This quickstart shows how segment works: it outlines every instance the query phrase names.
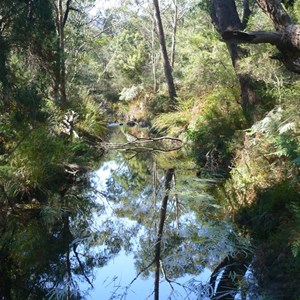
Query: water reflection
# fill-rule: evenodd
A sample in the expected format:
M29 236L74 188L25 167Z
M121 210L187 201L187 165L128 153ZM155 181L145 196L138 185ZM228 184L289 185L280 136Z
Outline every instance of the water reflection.
M29 200L25 197L21 198L17 195L18 202L15 206L3 207L1 211L0 270L0 291L1 299L47 299L63 297L70 299L81 299L81 292L78 286L78 281L85 280L91 284L90 276L94 267L98 267L104 264L110 257L111 249L96 254L89 250L97 234L90 228L92 211L102 209L91 196L90 190L86 180L83 178L67 189L48 195L48 201L43 203L39 194L36 201Z
M86 172L74 173L71 181L61 181L58 189L47 195L47 201L34 201L23 195L15 207L2 207L0 218L1 233L0 248L0 291L2 299L82 299L86 298L99 299L143 299L153 298L156 251L159 229L161 225L161 202L168 195L168 200L159 256L160 282L160 299L206 299L211 293L211 288L206 284L212 271L218 269L218 263L228 260L235 263L238 256L249 251L249 240L240 236L224 216L222 208L211 195L210 190L215 181L197 178L195 166L183 158L180 153L158 155L152 152L130 152L112 151L105 157L99 170L92 176ZM115 127L111 137L114 142L124 143L127 133ZM166 170L177 167L169 181L170 190L166 191ZM214 283L222 281L222 275L216 273L219 279L215 278ZM42 192L37 190L30 195L36 194L39 200ZM246 260L240 259L241 264Z
M120 232L127 228L126 238L130 239L131 246L129 251L122 251L103 268L96 270L96 279L94 284L95 288L89 291L90 299L98 299L101 294L101 299L122 299L126 296L130 299L145 299L153 297L153 275L150 269L145 269L145 265L152 259L154 253L153 246L155 241L156 235L153 213L153 208L151 202L152 192L151 183L140 179L144 184L135 186L136 190L128 189L128 185L127 180L116 180L125 176L132 176L127 159L121 160L118 154L116 154L116 160L107 161L102 166L95 174L94 182L97 182L97 186L106 197L99 198L99 201L105 205L107 209L105 216L101 215L96 221L103 226L108 220L115 223L116 231ZM183 299L188 295L196 297L196 295L188 288L191 284L190 280L195 276L184 275L187 273L194 273L198 274L203 273L199 279L206 283L211 272L207 269L203 270L202 269L196 270L191 260L188 260L188 255L184 254L185 249L179 249L179 252L173 253L168 256L166 260L169 266L173 264L173 266L167 270L169 278L176 278L176 284L172 287L166 280L162 280L160 299L166 299L170 296L174 299ZM179 236L170 232L166 232L166 237L165 248L167 242L169 250L177 244L183 244ZM181 218L181 223L188 224L188 214ZM120 205L120 199L127 202L127 209ZM118 185L118 194L116 194L116 182ZM122 183L126 184L125 188ZM129 209L130 205L134 206ZM140 271L141 275L137 275Z
M103 269L98 271L97 288L89 293L94 297L105 290L111 299L123 299L128 293L132 293L129 299L145 299L153 294L154 252L157 234L161 201L163 195L164 171L158 167L160 158L150 152L146 152L132 154L116 152L107 156L107 160L97 173L102 191L105 196L101 201L106 202L107 211L105 215L106 219L101 218L102 227L106 222L114 223L115 228L122 240L122 247L126 247L127 252L123 252L115 259L122 272L114 272L115 263L111 262ZM206 266L213 267L223 254L233 252L235 245L233 228L220 219L220 207L213 200L207 191L214 181L200 179L195 176L196 171L185 162L183 170L178 166L172 184L173 188L169 203L167 215L162 241L161 264L162 273L161 280L161 286L165 286L160 299L167 299L168 295L172 299L196 299L199 295L200 282L206 283L211 272ZM123 142L124 134L120 131L114 131L114 139ZM142 285L142 294L134 295ZM123 266L127 270L125 278L122 273ZM128 228L125 234L120 234L124 228ZM209 293L204 291L202 299ZM103 274L108 274L104 279ZM149 287L147 292L145 287ZM124 266L125 261L128 265Z

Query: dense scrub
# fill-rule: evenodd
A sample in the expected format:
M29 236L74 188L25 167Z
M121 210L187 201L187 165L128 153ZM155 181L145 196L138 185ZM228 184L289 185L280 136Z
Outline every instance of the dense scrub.
M186 163L187 158L197 166L193 175L213 181L205 191L205 202L192 201L199 190L182 193L182 199L195 213L197 220L208 224L220 222L220 229L229 220L239 236L250 240L251 266L266 299L295 299L299 298L300 254L300 186L299 182L300 148L300 85L299 76L285 69L278 57L276 49L271 44L243 45L236 60L231 57L233 48L222 40L217 24L212 25L209 1L176 1L161 5L167 45L172 59L172 72L178 97L174 99L168 95L152 10L145 2L142 6L130 1L118 8L102 9L96 13L90 10L91 0L69 6L71 1L57 1L63 6L54 8L52 1L48 0L42 5L40 1L4 1L0 6L0 191L0 230L3 234L0 243L0 276L7 280L0 283L0 297L17 299L24 288L35 299L40 299L49 293L48 282L52 282L53 294L66 283L70 290L71 273L87 278L93 266L102 266L121 249L119 240L112 228L104 228L105 234L93 233L86 239L86 232L92 222L89 216L98 205L94 202L95 192L88 176L100 163L104 150L102 142L106 139L107 123L132 121L142 126L149 126L153 135L179 137L185 144L184 151L178 154L171 153L157 159L159 166L165 169ZM251 1L251 12L244 30L272 30L272 23L259 7ZM34 247L35 236L41 237L40 248L50 244L48 264L63 262L64 268L54 270L53 278L40 279L46 276L43 254ZM300 1L283 1L292 17L299 22ZM92 258L88 247L97 243L105 246L103 252ZM75 249L82 240L85 253L85 271ZM133 191L134 180L120 175L120 184ZM128 217L134 215L135 211L121 206L118 213ZM254 102L248 107L244 104L245 86ZM127 166L135 165L141 174L145 167L133 158ZM182 242L181 237L170 234L178 245ZM144 186L149 178L143 178L136 186ZM71 271L70 251L76 263ZM238 12L242 11L241 1L236 1ZM188 265L190 272L195 273L195 265ZM167 244L166 253L173 247ZM29 279L34 264L34 275ZM174 269L169 274L182 272ZM123 199L125 207L129 198ZM79 297L74 287L74 297ZM142 267L146 261L138 261ZM40 262L33 261L38 255Z

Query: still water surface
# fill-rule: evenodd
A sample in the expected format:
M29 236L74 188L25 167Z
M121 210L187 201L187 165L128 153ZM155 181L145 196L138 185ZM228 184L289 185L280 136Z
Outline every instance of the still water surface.
M123 249L119 254L108 263L105 267L94 270L95 281L93 282L94 288L87 291L87 299L130 299L134 300L149 299L153 298L154 279L153 274L147 278L137 277L138 272L135 267L135 258L133 253L126 253ZM169 283L162 279L160 285L160 299L167 299L171 296L171 299L197 299L197 295L185 289L183 286L188 286L191 280L196 280L204 283L208 282L211 274L210 270L206 268L202 273L197 276L186 275L175 279L178 284L169 285ZM115 160L110 160L103 163L103 165L94 173L93 178L98 190L105 195L108 191L107 183L112 175L119 167ZM105 203L106 209L106 216L95 217L95 225L101 227L101 222L106 218L114 219L120 221L114 213L112 206L108 205L105 201L104 197L98 197L99 204ZM134 246L133 252L138 251L138 239L139 235L143 234L143 228L141 228L137 236L132 238ZM126 218L121 218L124 226L130 226L135 222ZM85 283L81 288L86 289ZM135 279L131 286L130 282Z

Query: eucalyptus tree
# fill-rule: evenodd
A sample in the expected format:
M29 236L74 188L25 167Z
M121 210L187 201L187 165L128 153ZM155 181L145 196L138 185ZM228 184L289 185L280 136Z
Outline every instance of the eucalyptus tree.
M242 224L243 228L251 231L251 235L257 247L254 251L253 258L254 273L257 277L259 283L265 290L265 294L280 299L288 298L296 300L299 294L298 279L292 283L287 277L280 279L280 275L274 273L269 281L268 274L263 272L260 263L264 262L264 268L273 269L271 261L273 257L284 257L280 263L281 267L291 265L296 266L291 270L291 274L299 274L298 259L289 248L290 242L283 237L293 233L285 232L286 228L278 220L283 218L289 209L285 204L289 201L290 197L285 189L288 180L283 174L277 178L276 182L265 174L269 178L264 181L271 188L261 187L256 179L247 181L252 182L242 188L238 187L237 178L247 178L240 171L241 165L246 165L251 174L257 174L263 169L268 170L276 165L282 165L281 169L290 170L290 164L286 165L283 161L288 161L292 164L298 154L287 153L284 159L278 157L264 163L259 163L259 158L262 154L262 144L259 145L259 156L253 157L255 150L249 150L245 137L244 151L251 153L251 160L256 165L250 166L243 158L234 160L234 166L226 185L231 186L235 191L230 198L228 192L225 197L229 196L230 200L237 204L234 199L238 200L240 207L234 209L238 215L253 212L251 223L247 222L247 217L238 220L238 224ZM257 1L250 11L249 1L243 1L242 11L240 6L241 2L228 0L224 1L212 0L210 8L211 16L215 27L225 41L240 83L242 94L242 106L245 111L249 110L254 114L261 101L267 98L266 92L258 98L243 97L243 89L251 84L254 92L258 91L257 84L252 76L254 72L242 68L245 57L250 56L252 48L258 51L259 46L248 47L244 44L269 44L275 46L279 52L275 54L269 46L264 57L269 53L270 57L277 60L283 64L287 70L281 70L277 63L276 76L280 76L292 87L293 93L298 93L298 80L296 76L291 76L291 72L299 74L299 26L292 21L292 14L290 9L299 1ZM265 131L261 139L264 140L271 135L272 128L276 128L276 139L291 140L288 136L283 137L284 133L280 133L280 126L277 122L277 118L285 118L281 125L294 117L295 105L299 106L286 94L282 98L275 94L272 104L285 102L279 114L275 108L261 121L256 123L253 128L261 126L274 113L272 120L268 123L271 127ZM263 201L268 208L268 212L272 212L272 217L277 225L272 223L268 225L273 229L264 230L267 222L262 225L258 219L262 216L261 205ZM267 29L258 27L262 24L251 24L251 18L255 18L255 14L260 13L263 19L263 12L270 23ZM224 278L227 284L216 287L215 291L224 291L224 287L232 288L235 283ZM224 267L229 260L234 260L237 266L241 266L239 257L228 257L219 265ZM299 193L299 189L289 182L289 190L291 194ZM285 203L276 215L273 204L280 205L281 201ZM251 196L248 192L243 196L243 189L249 191L250 186L257 192ZM252 69L265 68L261 64L251 65ZM295 219L290 218L290 228L294 227L293 223ZM246 270L241 267L238 273L242 275ZM215 295L216 298L225 299L234 299L230 298ZM290 90L282 82L282 90ZM266 244L272 251L266 251ZM216 282L213 275L210 282ZM246 81L241 80L241 76L245 76ZM243 17L240 16L240 11L244 12ZM264 78L260 78L261 82L266 82ZM223 275L228 271L228 264ZM276 142L271 142L276 148ZM287 249L284 255L282 249ZM269 245L274 242L274 247ZM264 150L270 154L270 150ZM223 280L221 276L220 285ZM260 210L255 209L260 206ZM285 6L280 2L284 2Z
M171 99L175 99L177 96L173 77L172 72L172 70L167 50L165 36L163 25L161 17L160 9L158 0L153 0L153 2L155 13L156 22L157 26L157 30L160 44L163 60L165 77L167 82L169 95Z
M300 69L298 63L299 53L300 49L299 34L300 30L298 25L295 24L289 14L284 8L279 0L266 1L262 0L257 0L257 3L266 15L272 20L275 31L248 31L242 32L237 30L233 30L236 26L235 24L231 24L231 29L227 28L222 35L225 40L231 41L237 43L251 43L255 44L264 43L269 43L277 47L280 53L271 58L280 60L286 67L288 69L293 72L300 73Z
M260 105L260 101L255 89L255 80L248 74L243 73L240 69L243 58L248 55L247 50L238 44L252 43L254 44L265 43L269 43L276 46L280 54L270 55L272 58L282 61L286 68L293 72L299 72L298 61L299 54L298 27L300 26L294 24L289 14L284 8L279 0L270 1L258 0L256 1L259 7L271 20L276 31L247 31L248 20L254 12L250 10L250 1L243 1L243 15L241 18L237 8L238 6L237 1L231 0L226 1L212 0L210 10L213 23L218 31L222 36L228 47L229 52L240 83L241 91L241 105L249 119L251 114L255 113L256 108ZM292 5L293 3L287 2L287 5Z

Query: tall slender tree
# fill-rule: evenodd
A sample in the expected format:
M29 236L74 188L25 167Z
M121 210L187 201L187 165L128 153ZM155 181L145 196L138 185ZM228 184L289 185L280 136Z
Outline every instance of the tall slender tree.
M167 51L165 36L160 11L159 5L159 1L157 0L153 0L153 2L155 13L155 17L157 25L157 30L160 44L163 61L164 67L164 71L168 87L168 89L169 95L171 99L175 100L177 96L176 90L172 73L172 70L170 62Z

